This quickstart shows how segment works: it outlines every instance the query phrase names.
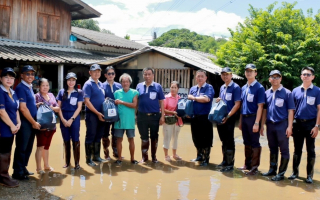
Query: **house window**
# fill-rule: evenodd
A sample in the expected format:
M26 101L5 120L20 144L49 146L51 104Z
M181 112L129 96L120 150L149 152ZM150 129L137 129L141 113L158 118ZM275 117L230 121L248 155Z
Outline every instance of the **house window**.
M43 13L38 13L38 26L37 35L38 41L50 42L55 43L60 43L60 34L59 36L60 28L60 17L58 16L45 14Z
M10 26L10 7L8 6L0 6L0 36L8 37L9 36Z

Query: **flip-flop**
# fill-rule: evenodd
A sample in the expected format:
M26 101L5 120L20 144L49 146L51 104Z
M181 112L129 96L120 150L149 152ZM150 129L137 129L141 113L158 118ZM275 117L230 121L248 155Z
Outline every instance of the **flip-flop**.
M165 160L169 162L171 161L171 159L169 155L167 156L165 156Z
M180 156L176 155L172 157L176 160L182 160L182 158Z
M140 163L136 160L132 160L131 163L133 164L137 164Z
M122 162L121 160L116 160L115 163L119 165L123 163Z

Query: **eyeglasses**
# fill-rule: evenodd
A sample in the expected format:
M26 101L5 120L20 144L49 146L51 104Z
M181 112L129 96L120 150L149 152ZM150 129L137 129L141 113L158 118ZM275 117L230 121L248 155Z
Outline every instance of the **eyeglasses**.
M278 80L282 77L277 76L275 77L271 76L270 78L274 80Z
M300 75L309 77L313 74L309 73L305 73Z
M107 73L108 76L115 75L115 73L113 72L111 73Z
M27 76L35 76L35 73L23 73Z

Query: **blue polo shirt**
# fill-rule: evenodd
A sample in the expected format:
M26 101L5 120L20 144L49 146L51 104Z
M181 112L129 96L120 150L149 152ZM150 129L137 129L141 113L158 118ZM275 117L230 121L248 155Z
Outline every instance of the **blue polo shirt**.
M19 83L15 90L15 91L20 103L26 103L26 105L31 115L34 119L36 119L37 111L36 102L33 90L32 89L32 85L29 85L24 81L22 79L21 83ZM21 117L23 117L23 115L21 112Z
M10 89L13 99L13 100L10 98L8 92L5 87L1 84L0 87L0 109L5 109L11 121L16 125L17 123L17 115L16 113L19 107L19 101L17 96L13 90L11 89ZM1 137L13 137L13 135L9 126L1 119L0 122L0 131Z
M238 84L237 84L232 81L231 81L227 87L226 84L222 85L220 89L219 97L227 104L228 112L230 112L234 106L236 101L241 101L241 89Z
M312 83L307 90L304 90L303 86L302 85L294 89L293 90L292 92L296 108L295 116L293 116L297 119L313 119L317 117L317 107L320 103L320 91L319 87L315 86Z
M164 100L165 98L163 92L162 86L158 83L154 82L153 81L151 85L147 87L144 82L137 84L136 90L139 92L138 100L139 98L138 107L138 111L144 113L159 113L160 111L160 107L159 100Z
M290 90L289 90L285 88L281 85L275 92L271 89L273 88L268 89L265 93L266 95L266 99L265 103L264 108L267 109L267 121L278 122L288 119L288 110L295 110L295 106L293 96Z
M102 112L102 105L105 99L105 92L103 88L103 85L99 80L97 84L91 77L90 77L88 81L86 81L83 87L84 98L90 98L90 101L94 107L98 112ZM86 112L91 112L91 111L86 105Z
M58 94L56 98L59 101L61 101L61 111L64 112L74 112L77 110L78 106L78 102L82 102L84 101L83 94L82 90L77 90L79 91L74 90L69 94L71 95L67 95L66 98L63 98L63 97L65 90L63 89L61 89Z
M241 96L242 105L241 114L245 115L249 114L253 114L257 113L258 108L258 104L263 103L264 105L265 101L265 90L263 86L256 80L253 82L248 86L248 84L247 84L242 87Z
M198 86L198 85L191 87L189 94L195 96L193 97L198 97L207 96L210 100L209 102L205 103L201 103L194 101L193 102L193 106L194 114L197 115L206 115L210 113L211 106L212 104L212 100L214 96L215 93L213 88L212 85L205 83L205 85L204 83L200 89Z
M120 83L116 82L115 81L111 87L110 85L107 81L103 83L103 87L105 91L105 97L108 97L114 100L115 100L114 96L114 92L120 89L122 89L122 87Z

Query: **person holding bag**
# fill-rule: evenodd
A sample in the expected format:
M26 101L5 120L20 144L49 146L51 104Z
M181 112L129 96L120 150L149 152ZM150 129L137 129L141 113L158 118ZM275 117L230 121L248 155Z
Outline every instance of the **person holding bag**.
M38 174L42 174L46 173L42 170L41 163L41 158L43 158L44 164L44 170L53 171L53 169L49 164L49 149L53 135L56 131L56 129L52 130L44 130L40 128L40 131L36 133L37 141L37 149L35 154L36 162L37 169L36 170ZM41 78L39 81L39 91L40 92L35 95L36 103L40 103L48 105L56 114L60 111L60 107L59 107L53 94L48 92L50 88L49 86L49 82L46 78Z
M19 101L17 96L14 91L10 88L14 83L16 75L12 68L6 68L2 70L1 75L0 96L0 114L1 118L0 123L0 185L11 188L19 186L19 182L11 178L8 173L11 157L11 150L15 135L21 127L21 123L18 109L19 107Z
M82 106L84 100L82 91L76 88L76 83L77 77L75 73L71 72L66 75L66 83L64 89L60 90L57 96L58 104L61 109L59 113L60 121L60 127L62 135L64 141L65 159L65 164L62 168L66 168L70 166L71 148L70 139L72 139L73 149L73 153L75 164L74 170L80 169L79 161L80 159L80 143L79 139L80 135L80 114Z
M178 94L179 87L179 83L177 81L173 81L172 83L171 81L170 93L166 95L165 96L164 104L165 118L165 123L163 126L163 148L165 156L165 160L167 161L171 161L171 159L169 155L168 156L168 151L170 144L171 138L173 139L172 150L173 154L173 158L176 160L181 160L182 158L176 154L177 148L178 135L180 131L180 126L182 126L183 122L181 117L177 116L176 107L177 109L178 99L179 101L180 97Z

